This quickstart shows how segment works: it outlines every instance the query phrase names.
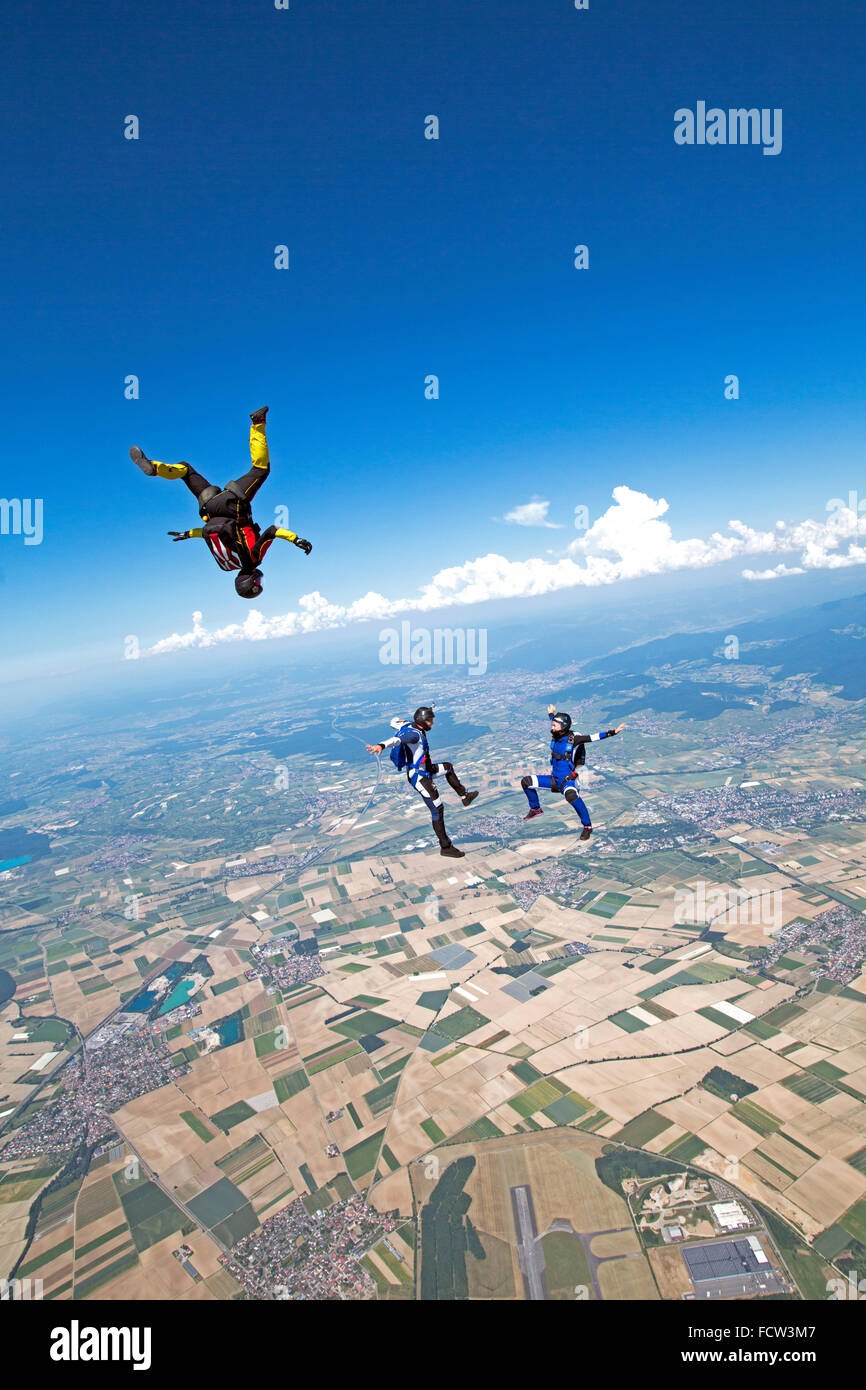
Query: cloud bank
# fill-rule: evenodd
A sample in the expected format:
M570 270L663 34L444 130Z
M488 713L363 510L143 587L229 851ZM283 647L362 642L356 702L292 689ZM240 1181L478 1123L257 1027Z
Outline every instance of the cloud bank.
M765 581L822 569L835 569L866 563L866 518L850 505L835 507L823 521L777 522L771 531L759 531L738 520L729 520L726 532L714 532L707 538L676 539L667 520L668 502L621 485L613 490L611 506L558 557L511 560L492 553L437 572L415 597L390 599L372 590L348 605L332 604L318 591L302 596L295 611L269 618L252 609L243 621L210 631L203 626L201 612L194 613L192 630L160 639L145 654L154 655L239 641L262 641L406 614L481 603L496 599L534 597L573 587L594 587L681 570L700 570L745 556L797 556L791 567L782 560L763 569L743 569L744 578Z

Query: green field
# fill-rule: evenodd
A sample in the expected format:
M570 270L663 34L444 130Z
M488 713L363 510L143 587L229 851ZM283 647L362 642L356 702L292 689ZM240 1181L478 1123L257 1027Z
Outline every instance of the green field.
M550 1299L575 1301L576 1289L586 1290L585 1298L594 1299L595 1295L590 1275L589 1267L583 1245L577 1237L566 1232L550 1232L542 1238L542 1248L545 1259L545 1278Z
M863 1175L866 1175L866 1146L847 1157L845 1161Z
M866 1245L866 1200L861 1199L846 1211L839 1220L839 1224L857 1240L862 1244Z
M470 1006L466 1006L453 1014L443 1019L437 1020L435 1027L436 1033L450 1040L458 1039L489 1023L489 1019Z
M552 1120L558 1125L567 1126L571 1124L581 1116L587 1113L591 1106L578 1097L576 1093L570 1092L542 1108L542 1113Z
M255 1055L261 1057L269 1055L278 1049L278 1036L280 1032L279 1028L270 1030L255 1037L254 1041Z
M377 1116L391 1107L400 1081L400 1076L396 1075L363 1095L372 1115Z
M756 1132L765 1137L775 1133L782 1125L782 1121L749 1099L742 1099L732 1106L730 1114L735 1118L740 1120Z
M125 1180L122 1173L114 1174L114 1180L137 1251L143 1251L168 1235L183 1229L188 1219L155 1184L148 1179L133 1181Z
M617 1134L613 1138L613 1142L621 1143L636 1148L641 1148L671 1126L672 1122L654 1111L650 1110L644 1112L631 1121Z
M278 1102L282 1103L309 1087L309 1081L305 1069L301 1068L283 1074L275 1079L273 1083Z
M215 1136L211 1133L200 1118L191 1111L183 1111L180 1116L193 1132L206 1143L210 1142Z
M444 1132L431 1117L421 1121L421 1128L434 1143L438 1143L446 1137Z
M357 1180L366 1174L371 1172L377 1159L384 1132L382 1129L358 1144L344 1151L344 1157L348 1174L353 1180Z
M688 1134L683 1136L664 1150L665 1155L679 1160L684 1163L691 1163L707 1146L704 1140L692 1134Z
M801 1006L791 1003L785 1003L772 1010L763 1016L765 1022L770 1023L777 1028L784 1029L784 1024L802 1015L805 1011Z
M508 1105L524 1118L529 1116L560 1099L567 1091L565 1084L557 1080L541 1079L508 1101Z
M745 1025L744 1031L745 1031L762 1040L778 1035L780 1030L767 1022L764 1018L755 1018Z
M74 1288L74 1295L77 1300L85 1299L103 1285L121 1274L138 1263L138 1253L134 1250L121 1256L104 1267L97 1273L81 1282L76 1282Z
M820 1078L810 1073L801 1072L792 1076L784 1078L781 1083L785 1088L813 1104L819 1104L834 1097L838 1094L836 1089Z
M366 1010L350 1016L331 1025L331 1031L356 1041L363 1037L374 1035L399 1026L399 1022L373 1010Z
M211 1122L226 1133L232 1128L257 1113L245 1101L240 1100L209 1117Z
M80 1246L76 1245L75 1251L76 1261L90 1254L94 1250L114 1239L123 1232L127 1232L129 1228L125 1223L121 1223L95 1239Z
M510 1070L527 1086L532 1084L537 1081L542 1079L542 1073L537 1070L528 1060L523 1060L511 1065Z
M610 1015L608 1020L627 1033L632 1033L646 1029L650 1025L624 1010Z

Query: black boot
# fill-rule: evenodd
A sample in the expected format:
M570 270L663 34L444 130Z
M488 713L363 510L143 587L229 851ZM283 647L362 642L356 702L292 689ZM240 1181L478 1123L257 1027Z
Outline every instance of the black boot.
M590 825L583 827L582 832L579 838L582 842L587 840L592 836L593 827Z
M268 406L260 408L250 414L250 419L253 424L265 423L268 410Z
M450 762L444 762L439 765L439 769L444 775L449 786L464 802L464 804L469 804L465 799L469 794ZM472 793L472 800L476 794L478 793Z
M462 797L462 802L464 806L468 806L476 799L479 793L476 789L465 793Z
M444 857L458 858L465 857L463 853L452 844L445 829L444 816L440 808L440 814L438 819L433 820L433 829L436 835L440 845L440 854Z

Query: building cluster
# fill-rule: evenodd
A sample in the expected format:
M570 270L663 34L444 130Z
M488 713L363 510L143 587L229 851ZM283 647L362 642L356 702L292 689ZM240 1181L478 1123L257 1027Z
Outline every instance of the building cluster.
M377 1240L396 1229L398 1212L382 1213L367 1205L361 1196L354 1195L327 1208L310 1214L298 1198L220 1257L220 1261L243 1288L247 1297L258 1300L313 1299L365 1299L375 1295L375 1283L360 1259Z
M122 835L107 838L100 848L95 858L87 865L91 872L107 873L125 871L132 867L140 866L151 862L153 856L151 851L139 836Z
M772 830L789 830L792 826L808 828L835 820L866 818L866 792L853 788L836 790L812 789L806 792L791 791L762 782L750 785L712 787L686 791L660 798L653 804L657 809L698 825L704 830L717 833L720 826L742 821Z
M184 1243L171 1252L173 1257L177 1260L188 1275L192 1278L194 1282L201 1282L201 1276L197 1269L192 1265L191 1260L194 1254L193 1250L189 1245Z
M252 945L249 950L254 964L243 973L248 980L260 978L275 988L286 989L324 975L319 951L299 951L290 943L281 940Z
M321 849L311 848L299 854L274 855L249 861L244 859L223 867L226 880L239 879L275 873L298 874L311 862L320 856Z
M810 921L798 919L790 923L775 934L769 944L768 953L759 963L760 973L771 974L778 960L790 952L803 952L815 947L822 947L820 957L812 969L812 976L827 978L844 985L858 976L866 958L866 915L839 904L819 914Z
M559 860L553 860L540 870L535 878L521 880L509 885L509 891L514 900L522 910L529 911L539 896L549 896L569 907L577 906L575 899L579 896L576 892L578 885L589 879L590 875L587 871L577 868L572 864Z
M681 848L685 846L695 847L705 842L707 838L705 831L680 819L673 818L660 807L660 803L641 803L634 815L634 824L610 830L594 836L594 853L604 857L625 857L632 858Z
M709 1204L709 1209L717 1229L724 1232L733 1232L750 1228L755 1224L754 1220L737 1200L726 1200Z
M65 908L58 912L56 919L56 925L62 935L63 930L82 921L86 918L95 914L100 910L98 905L93 905L85 908L73 906Z
M33 1113L0 1152L0 1158L6 1160L67 1152L82 1143L99 1144L108 1142L115 1132L110 1120L111 1113L140 1096L163 1086L185 1074L188 1069L185 1058L171 1057L161 1040L154 1037L149 1029L139 1027L120 1030L106 1027L69 1061L60 1075L60 1090L55 1099Z

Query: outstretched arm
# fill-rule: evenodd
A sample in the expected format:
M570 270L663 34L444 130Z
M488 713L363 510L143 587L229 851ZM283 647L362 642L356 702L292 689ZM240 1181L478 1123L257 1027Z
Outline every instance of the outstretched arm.
M622 724L616 728L589 734L582 734L574 733L573 738L574 743L586 743L596 741L614 736L620 732L626 725Z
M274 527L268 528L262 535L260 539L260 543L276 538L282 539L294 544L299 548L303 550L306 554L310 554L312 547L310 542L297 536L297 534L287 529Z
M390 738L375 745L365 745L368 752L378 755L388 748L394 747L401 742L413 747L420 741L420 732L414 728L409 728L399 732Z
M202 528L195 528L182 532L171 531L167 533L175 542L189 538L202 538L203 534Z

